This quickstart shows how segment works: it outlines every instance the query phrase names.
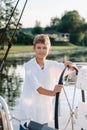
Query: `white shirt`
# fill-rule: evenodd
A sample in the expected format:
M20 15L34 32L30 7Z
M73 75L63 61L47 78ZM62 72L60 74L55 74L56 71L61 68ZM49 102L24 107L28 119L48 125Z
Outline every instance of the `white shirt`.
M45 89L53 90L55 85L58 81L62 71L63 71L64 67L64 65L63 63L59 63L55 61L49 60L45 60L44 69L41 69L41 68L37 63L35 58L34 58L24 64L25 72L25 78L24 82L23 91L21 97L21 118L24 119L33 119L34 121L38 121L40 123L44 123L51 122L53 119L54 112L53 109L52 100L51 100L53 97L42 95L37 92L37 89L40 87L47 88Z

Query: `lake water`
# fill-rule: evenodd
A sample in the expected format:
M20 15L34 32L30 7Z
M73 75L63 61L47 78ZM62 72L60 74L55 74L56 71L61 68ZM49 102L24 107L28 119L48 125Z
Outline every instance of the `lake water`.
M31 58L33 56L29 57L25 55L24 57L19 58L17 57L13 58L9 58L6 63L3 70L2 75L0 77L0 95L3 96L7 103L9 107L12 117L14 117L18 118L19 106L19 101L21 93L23 81L24 79L24 73L23 64ZM87 61L87 56L81 55L78 56L73 54L74 55L66 56L68 55L62 56L57 57L53 56L49 58L54 59L60 62L60 61L62 62L66 59L70 60L74 62L78 62L81 61L82 63ZM73 97L73 89L72 85L70 86L65 88L67 93L68 98L69 96L69 98L70 103ZM62 99L60 107L61 107L61 111L63 107L61 106L66 106L67 108L67 102L65 98L64 94L65 93L61 94ZM18 130L18 127L20 122L14 119L13 120L12 119L13 123L14 130ZM79 95L79 97L77 96L76 99L75 103L76 103L80 100L81 102L81 93L78 91L76 95L78 95Z

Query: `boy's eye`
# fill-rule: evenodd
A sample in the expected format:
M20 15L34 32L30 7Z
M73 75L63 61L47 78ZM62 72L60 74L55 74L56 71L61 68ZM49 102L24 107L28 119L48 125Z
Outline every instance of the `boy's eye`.
M37 49L41 49L41 47L37 47Z
M46 50L48 48L46 47L42 47L44 48L38 47L36 48L38 49L42 49Z
M43 49L47 49L47 47L43 47Z

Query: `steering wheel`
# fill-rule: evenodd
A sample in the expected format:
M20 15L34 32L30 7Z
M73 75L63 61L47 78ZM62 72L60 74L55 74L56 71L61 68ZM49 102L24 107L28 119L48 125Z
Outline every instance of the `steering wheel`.
M66 124L65 125L63 129L64 130L66 130L67 127L70 121L71 121L72 126L72 130L74 130L74 119L75 115L74 110L74 103L75 99L76 87L74 87L73 97L72 100L72 104L70 104L66 91L65 87L67 83L68 83L70 79L69 78L70 75L67 75L64 79L64 75L68 67L67 65L62 72L60 76L58 84L63 84L64 85L63 90L63 92L65 96L69 109L69 115L68 119L64 119L66 120L64 124L62 124L62 125ZM55 113L54 117L55 117L54 123L55 125L55 129L59 130L57 129L59 129L59 124L61 128L61 126L59 117L59 113L60 109L59 111L60 105L62 103L59 102L60 96L62 94L58 93L57 92L55 99ZM75 66L73 67L75 71L73 71L73 75L74 73L77 77L78 73L78 68ZM67 113L63 114L66 115L66 114Z

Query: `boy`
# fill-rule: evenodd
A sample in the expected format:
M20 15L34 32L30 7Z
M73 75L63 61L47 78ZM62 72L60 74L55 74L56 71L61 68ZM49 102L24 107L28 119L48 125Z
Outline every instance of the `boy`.
M64 67L68 65L71 70L73 65L71 61L70 63L69 61L63 64L64 63L59 63L55 61L51 60L47 60L46 58L49 53L51 45L50 40L48 36L49 35L41 34L39 35L37 35L34 40L34 51L36 55L36 56L26 63L25 62L24 68L25 66L25 78L23 90L21 97L21 115L23 118L24 119L30 119L43 124L44 123L51 123L53 120L53 107L52 100L55 96L57 92L61 92L62 90L63 85L57 84L62 71L63 71Z

